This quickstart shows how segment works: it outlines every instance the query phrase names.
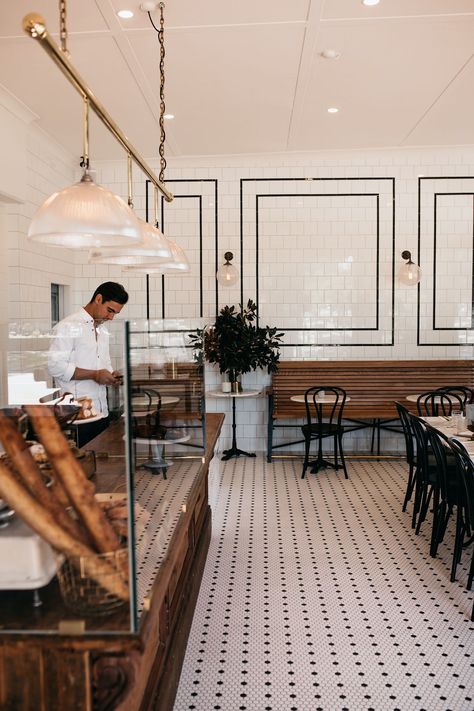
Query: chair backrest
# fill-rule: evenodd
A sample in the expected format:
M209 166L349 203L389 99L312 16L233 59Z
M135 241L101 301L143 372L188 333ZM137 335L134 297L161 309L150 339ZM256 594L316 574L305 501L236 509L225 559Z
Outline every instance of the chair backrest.
M411 413L408 413L408 418L415 437L417 457L417 464L420 469L422 477L426 480L429 471L428 462L429 442L426 424L421 418Z
M315 422L320 424L324 421L328 424L336 424L340 426L343 416L343 412L347 396L345 390L337 386L323 385L309 388L305 393L305 402L307 422L310 425Z
M458 472L461 486L461 494L463 498L465 522L472 533L474 525L474 464L469 453L460 441L454 437L449 440L451 450L455 457Z
M161 396L159 392L150 388L140 386L132 387L131 398L132 410L134 402L136 403L140 402L141 407L146 406L150 411L159 411L161 408Z
M131 417L133 433L133 437L144 436L152 437L162 433L162 427L160 423L161 397L159 392L151 388L140 386L133 386L131 394ZM141 410L141 416L134 415L134 402L137 409ZM143 409L147 413L143 417Z
M463 412L463 401L460 393L448 393L441 389L423 393L418 396L417 401L417 410L419 416L436 416L439 414L447 416L455 412Z
M448 437L429 424L425 422L429 445L436 461L437 472L437 476L442 498L453 501L457 498L458 492L458 477L451 466L451 475L448 477L448 456L451 452L450 442ZM457 484L454 490L452 484Z
M461 399L462 405L462 413L465 414L465 408L467 404L474 403L474 390L466 386L459 385L454 385L450 386L444 386L437 389L449 395L455 395Z
M395 401L396 406L405 440L406 448L406 459L409 464L414 464L415 452L414 440L415 436L413 431L409 417L409 411L402 403Z

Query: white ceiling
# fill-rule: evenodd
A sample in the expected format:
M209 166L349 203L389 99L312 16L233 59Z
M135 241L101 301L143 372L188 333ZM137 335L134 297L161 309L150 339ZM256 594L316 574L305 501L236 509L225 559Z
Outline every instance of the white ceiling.
M177 117L166 123L167 139L166 155L233 154L397 146L474 144L474 0L381 0L377 7L366 7L358 0L170 0L165 6L166 86L166 108ZM67 0L69 48L74 65L133 144L148 159L157 155L159 140L159 49L156 35L137 0ZM82 154L82 101L36 41L22 34L21 21L25 14L35 10L44 16L49 31L58 43L58 0L0 0L0 83L38 116L38 124L75 155ZM124 151L95 119L91 128L91 157L96 160L120 157ZM320 52L333 48L342 54L338 61L323 59ZM131 20L119 20L115 10L127 8L136 12ZM331 105L339 108L337 115L326 112Z

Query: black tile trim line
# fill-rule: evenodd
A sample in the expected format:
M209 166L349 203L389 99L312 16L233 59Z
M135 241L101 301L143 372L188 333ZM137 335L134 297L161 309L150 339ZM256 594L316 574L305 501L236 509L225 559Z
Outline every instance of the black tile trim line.
M389 342L366 343L335 342L331 343L283 343L281 348L306 347L377 347L394 345L395 321L395 185L395 178L370 176L364 177L340 177L314 178L310 177L296 178L281 177L275 178L240 178L240 185L240 281L241 303L244 303L243 285L244 281L244 209L243 204L245 184L249 183L270 182L296 182L309 181L317 183L326 182L346 182L389 181L392 189L392 253L391 288L391 338ZM321 328L282 328L277 325L277 330L302 332L307 331L316 333L325 331L334 332L348 331L352 332L359 331L379 330L379 231L379 193L330 193L321 195L329 197L349 195L354 196L377 195L377 273L376 277L377 305L376 328L367 329L355 328L335 328L331 329ZM256 293L255 300L258 307L258 294L259 290L258 281L258 200L262 197L317 197L318 194L269 193L265 194L260 193L255 194L256 202L255 208L256 214L255 224L256 228Z

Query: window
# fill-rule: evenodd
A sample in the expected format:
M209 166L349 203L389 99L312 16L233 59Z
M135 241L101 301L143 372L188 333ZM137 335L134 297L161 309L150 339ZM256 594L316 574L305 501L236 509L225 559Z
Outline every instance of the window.
M57 324L64 316L64 286L59 284L51 283L51 325L53 326Z

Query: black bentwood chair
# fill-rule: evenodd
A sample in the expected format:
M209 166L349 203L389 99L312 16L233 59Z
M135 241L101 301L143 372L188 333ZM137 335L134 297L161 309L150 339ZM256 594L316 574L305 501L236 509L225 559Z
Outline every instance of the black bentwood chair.
M449 438L439 431L428 424L425 424L427 431L429 443L436 463L438 484L433 488L433 527L430 550L430 556L435 557L437 553L438 547L443 540L448 522L455 506L457 510L457 523L460 524L461 494L461 485L459 471L450 445ZM456 556L453 556L453 565L455 570L454 561ZM455 541L455 551L457 546Z
M455 550L453 558L453 566L451 572L451 581L455 581L456 569L461 557L462 550L473 544L474 540L474 463L464 445L453 437L450 441L451 448L456 459L460 481L460 500L456 530L456 535ZM467 590L471 589L474 576L474 548L468 577ZM474 604L471 619L474 620Z
M405 441L406 449L406 458L409 468L407 486L402 509L405 513L408 502L411 500L415 485L417 461L416 457L415 436L410 422L408 409L401 403L396 401L395 403L399 416Z
M419 417L408 412L408 417L410 425L415 437L416 445L416 461L414 490L415 492L412 516L412 527L418 536L422 524L426 516L434 488L438 487L438 478L436 461L431 450L426 426L425 422Z
M342 438L344 431L342 424L343 412L346 400L346 393L343 389L336 386L319 386L310 388L305 392L306 424L301 428L305 441L305 454L302 477L304 479L307 468L311 465L311 472L316 473L320 468L331 467L337 470L341 468L338 463L339 455L346 480L348 477L344 457L342 443ZM334 463L328 461L323 458L322 443L325 438L332 438L334 443ZM310 447L313 440L318 442L318 451L317 458L310 462Z
M437 416L450 416L455 412L463 412L463 396L458 392L448 392L443 388L438 390L430 391L420 394L417 399L417 407L418 415L422 417Z
M445 386L438 388L438 390L448 395L452 394L455 395L461 399L462 407L462 413L465 414L465 408L467 404L474 403L474 390L466 386L461 386L453 385L451 386Z

